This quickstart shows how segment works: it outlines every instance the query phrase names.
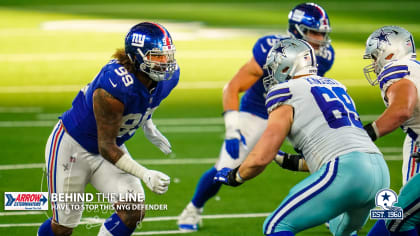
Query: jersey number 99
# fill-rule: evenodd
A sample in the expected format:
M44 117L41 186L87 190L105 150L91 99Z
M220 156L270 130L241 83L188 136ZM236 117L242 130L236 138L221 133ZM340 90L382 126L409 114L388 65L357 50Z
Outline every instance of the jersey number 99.
M125 86L127 87L134 83L133 77L128 73L127 69L123 67L119 67L119 68L114 70L115 73L122 78L122 80Z

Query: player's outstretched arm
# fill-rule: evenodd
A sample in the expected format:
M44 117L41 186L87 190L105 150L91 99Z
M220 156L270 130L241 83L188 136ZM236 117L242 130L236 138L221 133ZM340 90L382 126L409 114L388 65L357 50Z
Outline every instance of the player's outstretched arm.
M145 135L148 140L162 151L166 155L171 153L172 152L171 145L167 138L158 130L156 126L153 122L151 118L147 120L143 126L143 130Z
M408 119L412 116L415 107L417 102L417 91L416 87L413 82L407 79L401 79L393 84L387 89L386 93L386 97L388 101L389 105L388 107L377 120L364 126L364 127L373 141L380 137L385 135L391 132L399 127Z
M268 123L267 127L259 140L244 162L241 166L238 171L239 175L243 180L247 180L252 178L256 176L262 172L265 168L275 157L278 151L289 132L293 121L293 107L288 105L281 105L274 110L269 114Z
M261 68L255 60L253 56L247 63L243 65L228 84L224 87L223 94L224 119L225 121L225 144L227 153L232 157L230 158L237 159L239 156L239 145L246 145L246 139L241 135L239 123L239 94L249 89L263 74L263 72Z
M132 159L128 154L123 152L116 144L116 140L122 121L122 117L124 109L124 105L105 90L101 89L96 89L93 95L93 106L98 132L98 146L100 154L106 159L117 166L119 168L124 171L142 179L143 181L149 189L158 194L163 194L168 190L168 186L170 182L170 178L166 174L153 170L149 170Z

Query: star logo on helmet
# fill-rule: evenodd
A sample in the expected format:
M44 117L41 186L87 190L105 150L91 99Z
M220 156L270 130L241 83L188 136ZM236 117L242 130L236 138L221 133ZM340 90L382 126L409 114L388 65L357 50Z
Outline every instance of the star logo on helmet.
M278 47L275 49L276 51L281 53L283 57L287 57L285 53L285 49L293 45L294 46L296 46L296 44L292 43L290 44L292 45L284 46L283 45L281 42Z
M377 36L373 38L378 40L378 48L381 42L385 42L389 43L388 36L389 35L393 33L389 32L384 32L385 31L381 30L380 34Z
M284 51L286 47L282 45L284 44L280 43L278 47L277 46L276 51L280 52L282 55L282 56L286 57L285 52L286 51Z

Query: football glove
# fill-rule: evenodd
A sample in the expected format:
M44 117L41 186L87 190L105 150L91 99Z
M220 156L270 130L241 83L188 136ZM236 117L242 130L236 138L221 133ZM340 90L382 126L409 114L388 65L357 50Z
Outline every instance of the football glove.
M143 126L143 130L145 135L147 139L162 151L166 155L171 153L172 152L171 147L171 145L168 140L157 128L152 121L152 119L148 119Z
M170 183L170 177L163 173L155 170L146 170L144 174L142 179L143 181L149 189L155 193L159 194L163 194L167 192L168 188L168 186Z
M278 165L285 169L291 170L294 171L302 171L303 169L303 156L298 154L292 154L286 153L280 150L277 154L274 160Z
M229 110L231 111L227 111L224 113L225 127L225 148L227 152L230 156L231 158L236 159L239 157L239 148L241 144L245 146L246 148L246 142L245 137L241 134L238 126L239 122L239 112L235 110Z
M239 175L238 171L239 167L238 167L234 169L228 168L224 168L217 172L214 178L214 182L218 182L222 183L226 185L233 186L235 187L241 185L244 181Z
M125 153L119 159L115 164L118 168L139 178L143 181L150 190L158 194L164 194L168 190L168 186L170 182L170 177L163 173L155 170L150 170L143 166L138 163L129 156L129 154Z

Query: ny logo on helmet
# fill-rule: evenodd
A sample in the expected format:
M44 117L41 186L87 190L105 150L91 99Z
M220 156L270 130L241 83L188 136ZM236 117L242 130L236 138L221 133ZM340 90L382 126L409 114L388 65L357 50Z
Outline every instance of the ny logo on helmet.
M144 42L146 37L146 35L139 34L135 33L133 33L132 41L131 45L132 43L133 46L142 47L144 46Z

